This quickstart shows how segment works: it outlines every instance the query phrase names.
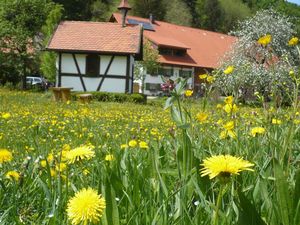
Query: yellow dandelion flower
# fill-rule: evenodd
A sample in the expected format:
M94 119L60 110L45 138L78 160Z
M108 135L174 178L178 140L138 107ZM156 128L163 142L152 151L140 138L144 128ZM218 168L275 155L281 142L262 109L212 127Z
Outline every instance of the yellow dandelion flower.
M201 165L205 168L201 169L201 175L202 177L208 175L210 179L212 179L218 176L223 177L230 177L231 175L235 175L242 171L246 170L253 171L253 169L249 168L255 165L247 161L240 158L229 155L220 155L218 156L212 156L204 160L202 164Z
M262 45L265 46L266 46L272 41L272 37L269 33L268 35L263 36L259 38L257 42Z
M121 144L120 148L123 149L129 148L128 147L128 145L126 144Z
M128 145L131 147L136 147L137 145L137 141L136 140L133 140L129 141Z
M186 90L185 93L186 98L187 97L191 97L193 94L193 90Z
M3 113L1 117L4 119L9 119L11 116L11 114L7 112L8 113Z
M208 83L214 83L212 82L216 79L214 77L209 75L208 77L207 75L207 79L206 79Z
M57 166L56 164L56 170L62 172L66 170L67 166L66 164L61 162L61 164L60 162Z
M198 112L196 116L197 120L201 123L205 123L203 122L207 121L208 117L208 113L202 112L199 113Z
M77 161L81 161L83 159L88 159L86 160L93 158L95 155L95 151L94 153L93 148L94 147L85 145L85 146L78 147L69 151L66 152L65 157L66 160L69 164L74 163Z
M111 154L107 154L105 157L105 161L110 161L114 160L114 156Z
M272 124L278 125L282 124L282 121L278 119L274 118L272 120Z
M238 111L238 106L237 108L236 104L226 104L223 108L223 109L227 114L234 113Z
M8 171L5 176L7 179L18 181L20 177L20 174L16 171Z
M222 72L225 72L223 73L227 75L230 74L234 71L234 66L229 66Z
M149 148L147 143L143 141L139 142L139 147L143 149L148 149Z
M47 162L50 164L54 159L54 157L52 153L49 153L47 157Z
M227 122L224 126L223 124L224 129L228 130L227 131L235 129L234 128L234 121L231 121Z
M2 164L2 163L11 161L13 158L12 153L6 149L0 149L0 164Z
M209 76L206 74L200 74L199 77L200 81L201 79L205 79Z
M224 103L227 104L232 104L234 100L234 97L232 96L228 96L224 99Z
M299 40L297 37L295 37L291 38L288 42L289 47L290 46L294 46L298 44Z
M251 129L251 132L250 132L253 137L254 137L258 134L262 134L265 133L265 128L261 127L255 127Z
M45 160L41 160L40 163L41 166L45 168L47 165L47 161Z
M217 104L216 108L218 109L222 109L223 108L222 104Z
M71 222L72 225L76 225L81 223L86 224L89 222L96 223L98 223L104 212L104 210L106 206L105 199L100 195L98 195L97 191L91 188L87 188L87 189L84 188L75 194L75 196L70 199L67 206L67 212L68 218Z

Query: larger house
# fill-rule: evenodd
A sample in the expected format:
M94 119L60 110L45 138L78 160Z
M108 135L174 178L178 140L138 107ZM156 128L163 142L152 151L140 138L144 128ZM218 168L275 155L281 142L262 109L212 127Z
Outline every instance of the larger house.
M57 69L57 87L69 87L76 91L102 91L122 93L132 93L133 89L133 83L134 61L142 59L142 26L125 26L115 23L88 22L78 21L64 21L60 23L48 45L47 50L58 52Z
M160 56L159 60L161 67L156 73L148 74L146 75L145 84L145 95L157 94L161 92L161 85L163 82L161 75L167 78L175 79L179 77L190 77L189 82L189 86L197 92L200 92L200 82L198 75L214 69L218 67L221 59L230 49L236 38L232 36L200 29L177 25L161 21L156 21L152 15L148 18L143 18L132 16L126 16L126 24L131 26L142 25L144 30L144 38L148 40L152 43L153 47L158 49ZM122 15L118 13L114 13L111 17L110 22L123 23Z

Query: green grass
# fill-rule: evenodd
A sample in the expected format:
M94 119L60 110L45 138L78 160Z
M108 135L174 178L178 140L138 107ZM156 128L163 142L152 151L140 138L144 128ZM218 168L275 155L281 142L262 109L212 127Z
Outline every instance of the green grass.
M75 193L83 188L92 187L105 198L107 206L99 224L169 225L174 224L211 224L220 187L218 179L211 180L200 176L201 162L210 155L229 154L243 158L255 164L254 172L247 171L232 177L226 187L226 192L223 196L218 215L219 224L285 224L299 225L300 210L299 195L300 182L299 167L300 156L299 152L300 136L299 129L300 115L291 109L267 109L243 107L239 106L238 112L229 115L222 109L224 103L220 106L209 103L205 110L208 115L208 119L201 124L196 118L197 113L204 110L201 102L180 99L181 111L175 103L170 109L164 110L159 99L147 105L93 102L85 105L73 101L69 104L53 102L50 94L45 94L7 91L2 89L0 93L0 148L10 150L14 156L12 161L0 164L0 224L69 224L66 211L68 201ZM73 164L67 164L67 169L61 172L57 170L57 166L62 161L62 152L69 148L73 149L83 145L94 145L95 157L89 160L81 160ZM220 134L224 129L223 125L230 121L234 121L236 138L220 138ZM128 144L130 140L145 141L150 148L131 147L121 148L123 144ZM6 178L7 171L17 171L21 176L18 181ZM253 137L250 130L254 127L264 127L266 132ZM53 160L49 159L44 168L40 162L46 160L49 155L53 155ZM105 161L106 154L112 154L115 160ZM274 118L282 120L280 125L271 123Z

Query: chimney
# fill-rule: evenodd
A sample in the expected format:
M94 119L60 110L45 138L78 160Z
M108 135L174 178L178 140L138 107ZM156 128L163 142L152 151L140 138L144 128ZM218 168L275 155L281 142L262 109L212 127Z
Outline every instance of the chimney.
M119 6L118 7L118 8L120 11L122 15L122 27L126 27L126 17L129 10L131 10L131 8L128 3L128 0L121 0L121 2Z
M149 17L150 23L153 24L155 23L154 17L152 13L149 15Z

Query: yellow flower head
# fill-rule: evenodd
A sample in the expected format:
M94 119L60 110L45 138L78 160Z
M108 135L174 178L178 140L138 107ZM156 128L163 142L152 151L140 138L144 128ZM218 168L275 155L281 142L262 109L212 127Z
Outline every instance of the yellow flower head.
M4 119L9 119L11 116L11 114L9 113L3 113L1 117Z
M223 109L227 114L234 113L238 111L238 106L237 108L236 104L231 105L233 104L226 104L223 108Z
M137 141L136 140L133 140L129 141L128 145L131 147L136 147L137 145Z
M265 46L269 44L272 40L272 36L269 34L264 36L263 36L259 38L257 42L262 45Z
M57 164L56 166L56 170L62 172L66 170L67 166L66 164L61 162L62 163Z
M107 154L105 157L105 161L110 161L114 160L114 156L111 154Z
M222 132L221 130L220 137L219 135L220 139L226 139L228 137L235 139L237 138L237 137L236 133L232 130L223 130Z
M11 161L13 157L11 152L6 149L0 149L0 164L2 164L2 163Z
M228 96L224 99L224 103L228 104L232 104L234 99L234 97L232 96Z
M47 165L47 161L45 160L41 160L40 163L41 166L45 168Z
M148 149L149 148L147 143L143 141L139 142L139 147L143 149Z
M222 72L225 72L223 73L227 75L230 74L234 71L234 66L229 66Z
M249 168L255 165L241 158L240 158L229 155L221 155L217 156L213 156L206 159L205 159L201 165L204 167L201 171L201 176L204 176L209 175L209 178L212 179L218 176L223 177L230 177L231 175L235 175L242 171L246 170L253 171L253 169Z
M102 216L104 212L104 210L106 206L105 199L100 195L98 195L97 191L91 188L87 188L87 189L84 188L75 194L75 196L70 199L67 206L67 213L68 217L71 222L72 225L76 225L81 223L86 224L89 222L95 223L99 223L100 219Z
M297 37L294 37L290 39L288 43L289 46L294 46L298 44L299 40Z
M18 181L20 177L20 174L16 171L8 171L5 176L7 179Z
M121 144L120 148L123 149L129 148L128 147L128 145L126 144Z
M214 77L209 75L208 77L207 75L207 79L206 79L208 83L214 83L212 82L216 79Z
M279 125L283 122L282 121L278 119L273 118L272 120L272 124Z
M193 93L193 90L186 90L185 93L186 98L187 97L191 97Z
M227 122L224 126L223 124L224 129L228 130L227 131L235 129L234 128L234 121L231 121Z
M69 164L74 163L83 159L90 159L94 157L95 156L95 152L93 151L93 147L85 145L85 146L78 147L69 151L67 151L65 155L65 159Z
M251 129L251 132L250 132L253 137L254 137L258 134L262 134L265 133L265 128L261 127L255 127Z
M201 123L205 123L203 122L207 121L208 117L208 113L202 112L198 113L196 116L197 120Z
M209 76L206 74L200 74L199 77L200 81L201 79L205 79Z

